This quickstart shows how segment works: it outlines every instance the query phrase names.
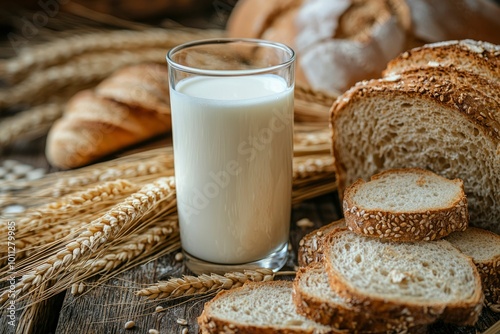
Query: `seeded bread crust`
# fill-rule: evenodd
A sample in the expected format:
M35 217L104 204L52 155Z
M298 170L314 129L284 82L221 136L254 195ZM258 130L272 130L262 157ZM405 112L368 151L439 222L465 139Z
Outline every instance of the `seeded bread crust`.
M403 53L389 62L386 69L383 73L384 76L389 76L407 69L417 67L428 66L429 62L439 66L451 66L459 69L473 72L479 75L484 76L496 82L500 76L500 46L486 42L470 40L454 40L449 41L433 43L412 49Z
M224 290L220 292L210 301L205 304L202 314L198 318L198 322L201 334L233 334L237 333L256 334L325 334L338 333L333 328L325 329L327 326L319 325L312 325L307 328L300 328L291 324L287 327L283 326L261 325L256 325L241 323L237 316L230 320L218 317L212 305L220 299L224 298L228 295L242 292L247 295L250 303L252 303L251 296L252 290L263 288L271 288L288 289L290 292L290 303L293 283L290 281L269 281L267 282L250 282L245 284L241 287L229 290ZM301 316L297 314L297 321L302 323ZM275 301L279 303L283 301ZM267 311L272 313L272 310Z
M298 263L300 267L304 267L314 262L318 262L322 261L323 257L324 246L325 236L334 230L338 228L346 228L345 220L343 218L333 222L313 231L306 235L300 240L298 250Z
M469 86L477 91L494 100L498 103L500 103L500 80L492 80L476 73L452 66L438 66L424 65L420 67L412 67L409 62L410 67L406 68L400 68L398 73L394 73L389 76L401 75L410 79L420 81L428 79L431 82L442 81L444 80L460 86Z
M386 169L409 167L423 167L448 178L462 178L467 194L472 225L500 232L500 224L497 223L500 216L500 193L494 190L500 188L500 178L484 178L481 169L464 169L462 165L454 162L448 166L446 159L452 159L461 152L448 151L428 154L427 149L433 152L441 150L438 146L441 140L450 140L450 137L434 137L430 143L425 133L415 133L411 140L406 139L400 144L398 152L415 147L415 141L423 146L418 154L388 153L391 148L386 142L381 142L383 133L377 133L380 139L367 141L361 144L361 140L354 139L350 129L361 128L369 134L377 132L380 122L386 122L386 116L374 108L370 117L358 120L363 124L354 123L352 115L362 108L370 105L391 104L394 100L412 103L416 101L430 110L442 111L442 116L452 119L454 123L446 124L447 129L463 126L474 128L474 136L484 137L483 142L487 142L488 146L484 145L480 161L476 156L470 160L472 165L479 164L490 165L492 170L500 168L498 155L500 154L500 105L496 100L489 98L469 85L461 85L436 77L407 77L403 75L395 75L388 78L360 82L339 97L330 110L333 150L339 194L342 198L345 188L360 178L367 179L372 175ZM411 126L432 127L441 128L444 124L417 124L414 110L394 105L384 107L399 113L398 118L404 120ZM362 154L352 153L353 148L346 148L347 140L357 147L369 146L374 148L365 149ZM468 143L457 135L452 140ZM400 135L395 131L391 141L395 141ZM367 163L367 158L376 159L371 164ZM463 155L466 159L471 155ZM401 162L395 162L396 157ZM418 136L422 136L420 143Z
M330 286L335 292L355 308L359 308L371 315L383 318L393 318L403 314L412 318L415 324L420 324L431 323L435 321L440 320L458 325L474 325L477 321L481 312L484 298L481 287L480 277L474 264L470 258L460 252L448 242L444 240L441 240L432 242L435 244L439 243L445 253L448 251L453 252L471 268L474 278L474 293L468 299L461 299L454 302L432 303L428 302L424 303L415 301L406 301L393 297L387 297L375 295L360 290L346 280L336 268L332 261L332 251L330 245L325 251L324 264L329 278ZM353 233L349 231L339 231L329 235L330 238L329 245L334 243L345 233Z
M477 268L481 279L486 304L493 310L500 313L500 252L496 253L493 257L486 259L481 259L475 258L473 254L468 253L464 246L462 248L461 239L458 235L466 236L469 233L474 233L474 235L484 237L484 243L488 243L492 247L500 248L500 236L490 231L472 227L470 227L464 232L453 233L445 239L449 241L456 247L467 255L471 256L473 261ZM478 243L478 248L483 246Z
M467 228L469 219L467 201L461 180L450 180L443 178L443 182L457 182L461 185L460 190L453 202L445 203L446 207L430 210L410 212L398 212L366 209L354 200L354 196L365 182L361 178L345 190L343 203L343 212L348 229L358 234L384 240L404 242L425 241L440 239L455 231L462 231ZM372 176L370 180L376 180L382 178L386 175L395 173L404 174L408 173L435 176L432 172L418 168L407 168L405 169L391 169Z
M293 290L293 302L295 303L298 313L303 315L316 322L343 330L347 330L351 333L364 333L368 332L373 333L407 333L422 332L425 326L416 326L413 319L403 314L389 318L375 318L361 309L351 306L341 298L336 296L334 292L321 291L321 296L310 294L301 287L306 284L307 279L324 280L329 290L328 276L322 262L315 262L306 267L300 268L294 281Z

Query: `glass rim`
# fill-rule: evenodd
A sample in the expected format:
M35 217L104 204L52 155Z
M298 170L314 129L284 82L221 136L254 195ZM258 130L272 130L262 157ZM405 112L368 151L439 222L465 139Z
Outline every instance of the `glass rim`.
M296 55L294 50L290 47L282 43L260 39L246 38L214 38L210 39L204 39L185 43L175 46L167 52L166 58L168 65L177 70L192 74L199 75L222 76L227 77L234 76L262 74L288 67L295 61ZM290 56L287 60L276 65L253 69L231 70L222 70L204 69L180 64L173 60L173 55L180 51L191 47L203 45L218 44L225 44L234 43L236 42L241 42L274 48L283 50Z

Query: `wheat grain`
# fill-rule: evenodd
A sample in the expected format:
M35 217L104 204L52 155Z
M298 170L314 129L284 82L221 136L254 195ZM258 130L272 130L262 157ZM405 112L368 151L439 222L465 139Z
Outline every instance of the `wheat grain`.
M177 221L168 221L162 222L161 226L155 226L145 231L128 236L125 242L120 243L115 246L108 248L105 253L87 260L83 267L89 269L91 273L100 272L98 273L108 272L112 270L123 263L128 262L161 243L162 244L167 243L179 237L179 230Z
M219 30L201 30L194 29L188 30L151 28L146 30L139 31L129 30L122 30L95 32L71 36L63 39L59 39L30 48L22 50L18 56L4 61L0 64L1 74L5 79L12 81L16 81L32 72L51 66L69 61L75 57L86 53L107 51L114 50L126 50L156 48L162 48L165 56L166 49L185 42L202 38L213 38L223 36L223 31Z
M40 263L34 262L29 268L16 285L16 291L27 292L37 287L42 283L54 278L58 272L68 268L80 259L82 255L88 252L94 253L98 250L100 246L106 243L108 239L119 236L120 228L125 230L145 216L158 204L168 202L175 203L175 188L173 176L165 178L161 178L154 182L145 186L139 191L129 196L122 202L113 207L103 216L91 222L81 234L74 240L67 243L56 253ZM8 291L5 291L0 297L0 303L4 303L7 299Z
M0 150L14 142L18 139L38 136L46 133L55 120L61 117L63 109L63 103L50 103L38 106L18 113L11 117L3 119L0 125Z
M275 273L269 269L261 268L253 270L245 270L243 273L239 272L233 272L222 275L215 274L195 276L185 275L181 278L172 278L167 281L161 281L156 284L151 285L136 292L137 296L145 297L150 300L168 300L183 297L204 294L212 292L216 292L223 289L226 290L241 286L246 282L251 281L256 282L273 280L276 275L290 275L290 272L281 272Z

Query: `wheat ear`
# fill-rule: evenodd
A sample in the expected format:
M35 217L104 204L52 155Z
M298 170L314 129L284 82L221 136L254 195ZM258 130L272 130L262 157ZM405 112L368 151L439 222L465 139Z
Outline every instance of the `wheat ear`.
M96 254L91 258L85 261L83 265L79 264L75 265L75 273L70 277L73 283L71 291L74 295L82 293L85 287L82 285L82 281L98 274L106 274L115 271L116 268L125 264L131 265L153 255L158 256L168 253L176 249L180 248L180 238L178 224L176 220L167 220L159 226L154 226L140 233L135 233L119 243L109 248L102 254ZM159 249L160 253L156 254Z
M119 180L106 182L84 191L66 196L57 201L38 207L29 209L23 213L20 219L16 221L16 260L21 259L36 251L34 247L51 243L70 233L72 229L76 229L81 228L82 221L92 221L87 219L101 210L111 205L119 199L133 192L138 190L138 186L128 181L119 179ZM8 231L5 225L3 226L1 235L7 238ZM7 255L0 253L0 256L4 257ZM6 261L0 261L2 264Z
M274 280L275 276L280 275L285 275L296 274L293 272L280 272L274 273L272 270L263 268L252 270L246 270L242 273L238 272L225 273L224 275L214 274L203 274L199 276L195 276L185 275L181 278L172 278L167 281L161 281L156 284L151 285L136 292L137 296L145 297L150 300L169 300L177 298L203 294L235 288L241 286L245 283L250 281L257 282Z
M173 177L159 178L155 183L145 185L139 192L133 194L123 201L112 208L103 216L91 222L87 228L73 241L69 242L56 253L45 260L35 268L22 276L20 281L16 285L16 292L22 292L29 291L37 287L42 283L54 278L58 272L68 268L79 260L83 254L88 251L96 253L101 245L105 244L107 240L118 236L121 228L126 230L128 226L144 217L149 212L158 204L166 200L175 201L175 186ZM9 291L5 291L0 297L0 303L4 303L8 299Z
M6 79L10 81L17 81L32 72L68 61L74 57L87 53L115 50L123 50L155 48L169 48L187 41L203 38L211 38L223 36L223 32L219 30L178 30L168 29L153 28L141 31L127 30L120 30L96 32L71 36L63 39L59 39L36 46L28 49L22 50L18 56L4 61L0 64L0 74Z

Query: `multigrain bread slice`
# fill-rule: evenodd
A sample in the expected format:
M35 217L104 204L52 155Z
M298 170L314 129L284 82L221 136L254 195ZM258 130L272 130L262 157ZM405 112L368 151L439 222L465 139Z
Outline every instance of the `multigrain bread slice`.
M381 171L394 168L416 167L425 168L449 179L459 178L463 180L468 202L470 217L470 224L500 233L500 172L500 104L493 99L489 99L469 85L455 83L439 78L415 78L398 75L389 78L360 82L338 98L331 108L331 121L333 149L339 194L343 194L345 188L360 178L367 180L373 175Z
M473 325L477 320L482 308L483 296L479 274L472 260L445 240L408 243L386 242L362 236L349 231L338 231L329 236L329 244L325 251L324 261L331 288L349 303L369 314L382 318L390 318L403 314L416 323L430 323L438 319L459 325Z
M467 255L471 257L477 268L482 281L483 291L485 295L486 304L496 311L500 312L500 236L490 231L471 227L462 232L454 232L445 238L454 246Z
M430 171L418 168L404 168L387 170L372 176L370 181L358 180L346 189L343 200L343 211L346 224L351 231L365 236L394 241L409 242L422 240L426 241L440 239L455 231L462 231L467 228L469 219L466 199L462 179L449 180Z
M206 334L235 333L268 334L297 334L308 333L312 334L335 333L333 328L315 322L297 313L292 300L292 281L270 281L268 282L250 282L238 288L219 292L213 299L205 304L202 314L197 318L201 333Z
M452 66L462 70L469 71L488 78L493 81L497 81L500 76L500 46L486 42L471 40L457 40L432 43L404 52L389 62L383 74L385 76L389 76L403 71L410 68L416 68L426 66L441 66L445 67Z
M297 307L297 312L321 324L328 325L341 330L347 330L351 333L372 332L379 332L410 333L425 332L425 326L421 325L419 326L414 324L414 319L403 314L393 316L389 318L377 318L349 304L345 299L341 297L330 288L328 276L325 270L324 265L320 262L316 262L304 267L300 268L296 275L293 287L293 301Z
M346 228L345 220L343 218L323 226L307 234L299 241L298 254L298 265L303 268L313 262L319 262L322 260L324 247L325 236L334 230L338 228Z

